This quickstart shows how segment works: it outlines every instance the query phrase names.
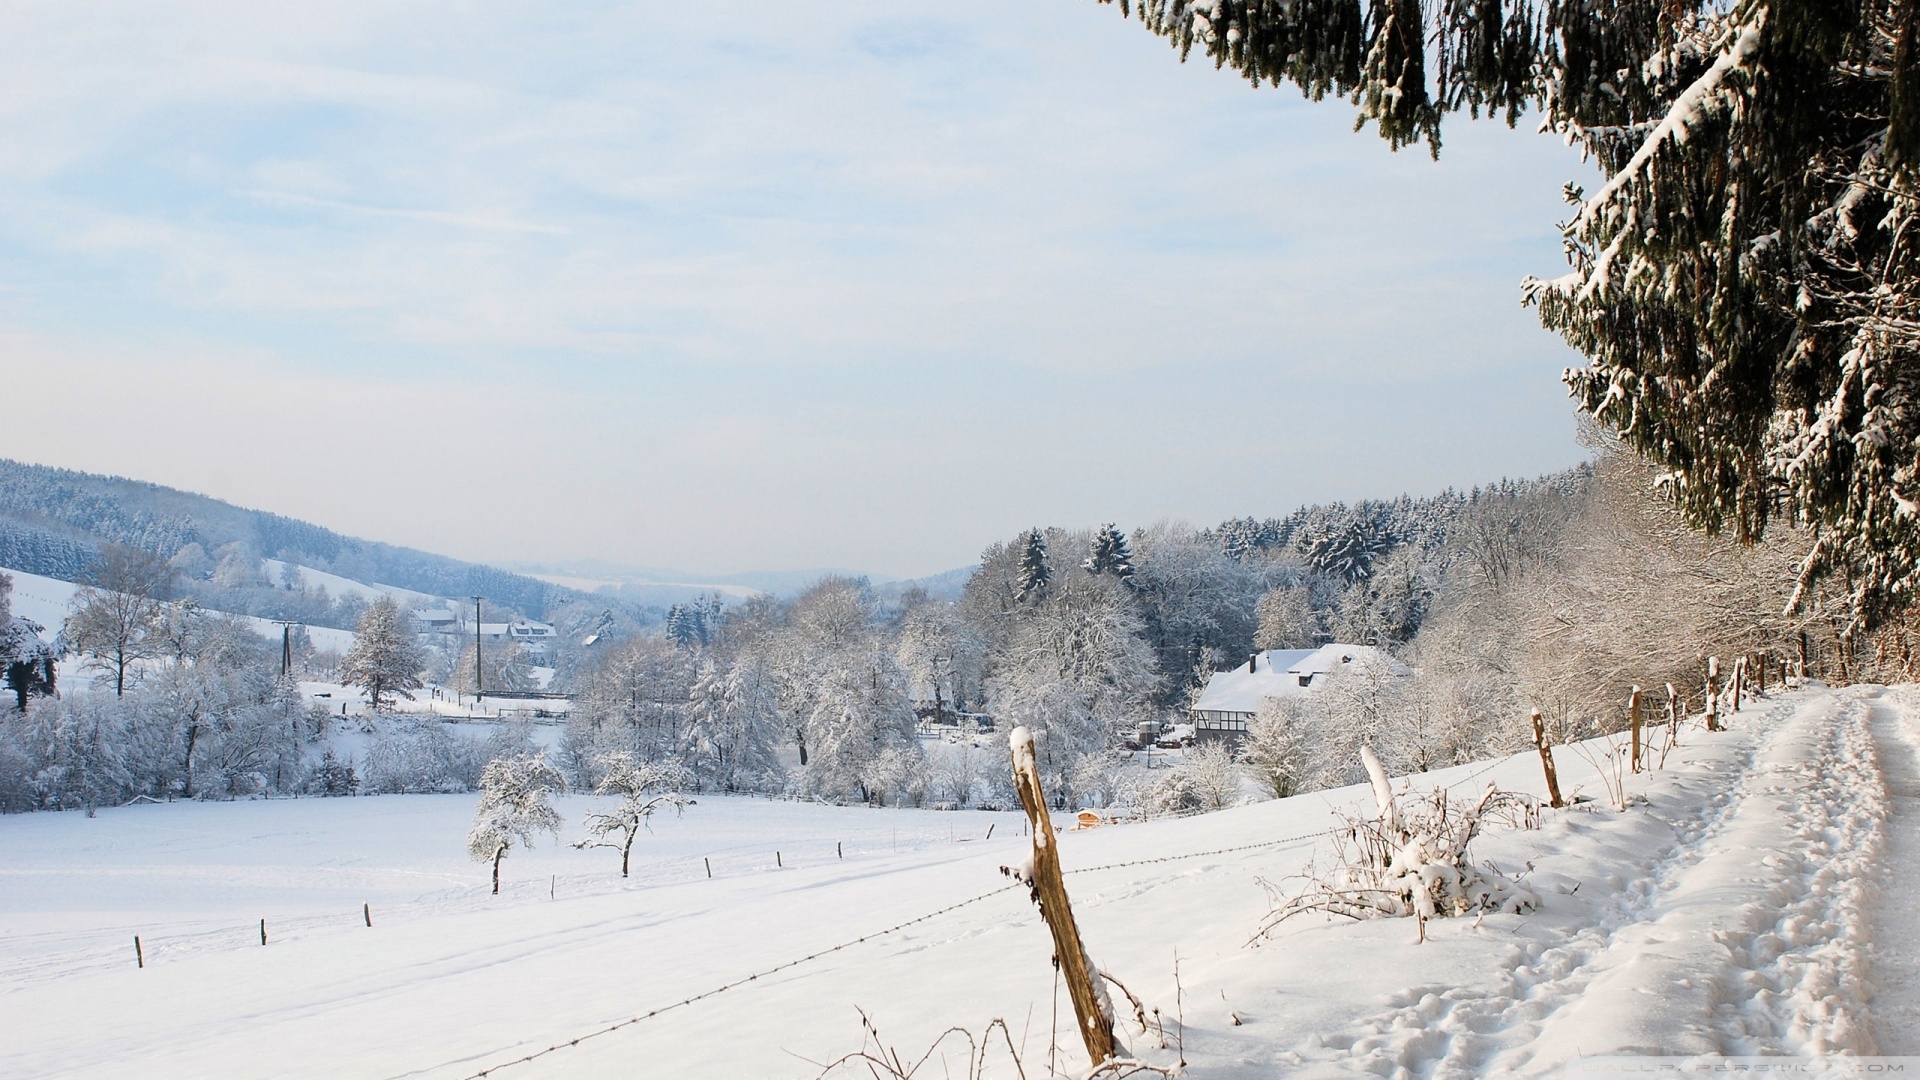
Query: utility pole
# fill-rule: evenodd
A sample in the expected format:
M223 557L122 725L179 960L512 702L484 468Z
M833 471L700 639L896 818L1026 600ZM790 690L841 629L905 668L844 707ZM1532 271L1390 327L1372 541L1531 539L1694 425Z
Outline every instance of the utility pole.
M283 620L275 620L282 627L283 633L281 659L282 665L281 676L283 680L289 678L292 658L291 628L299 623Z
M478 705L483 691L482 639L481 622L481 603L484 597L476 595L473 598L475 613L475 635L476 655L475 674L476 696L476 706Z

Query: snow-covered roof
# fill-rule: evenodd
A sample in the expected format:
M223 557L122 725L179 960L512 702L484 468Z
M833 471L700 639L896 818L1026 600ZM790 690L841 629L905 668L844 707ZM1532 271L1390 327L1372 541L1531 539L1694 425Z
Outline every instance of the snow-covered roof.
M1195 710L1240 713L1256 713L1261 702L1273 698L1305 695L1323 682L1319 677L1365 657L1383 660L1394 675L1409 675L1410 669L1386 656L1375 647L1335 643L1311 650L1270 650L1255 655L1250 662L1212 675L1204 691L1191 707Z
M1408 667L1386 656L1377 647L1332 643L1315 650L1289 667L1286 673L1294 675L1317 675L1339 670L1342 666L1364 657L1384 661L1393 675L1404 676L1412 673Z
M421 609L413 612L413 617L420 622L436 624L458 622L460 617L456 612L446 609Z

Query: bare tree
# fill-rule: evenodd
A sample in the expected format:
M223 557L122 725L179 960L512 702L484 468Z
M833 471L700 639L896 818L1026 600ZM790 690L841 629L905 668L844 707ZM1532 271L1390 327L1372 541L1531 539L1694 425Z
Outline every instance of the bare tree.
M92 583L81 587L72 599L64 633L70 647L87 655L91 669L113 674L116 696L124 695L129 674L140 661L154 656L160 644L157 634L175 574L168 562L150 553L117 545L104 546L94 569Z

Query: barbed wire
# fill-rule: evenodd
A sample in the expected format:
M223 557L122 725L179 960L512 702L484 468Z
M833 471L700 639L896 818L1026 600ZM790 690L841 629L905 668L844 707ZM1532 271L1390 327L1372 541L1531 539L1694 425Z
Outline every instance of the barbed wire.
M643 1013L636 1014L594 1030L464 1076L460 1080L485 1080L496 1072L533 1061L591 1039L627 1028L671 1011L862 944L1025 886L1017 881L890 926L777 965ZM1343 825L1287 837L1214 849L1068 869L1064 874L1081 874L1286 846L1335 835L1345 829ZM1458 787L1527 752L1523 750L1491 762L1447 788Z
M556 1051L577 1046L586 1040L611 1033L735 988L847 949L875 938L885 936L1026 885L1015 882L894 925L751 974L720 986L610 1024L583 1035L552 1044L544 1048L465 1076L461 1080L481 1080L502 1069L531 1062Z

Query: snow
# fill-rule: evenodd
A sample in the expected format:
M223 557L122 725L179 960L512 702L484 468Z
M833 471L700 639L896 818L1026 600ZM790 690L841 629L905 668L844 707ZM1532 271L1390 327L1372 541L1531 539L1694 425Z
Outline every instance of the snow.
M1212 674L1203 692L1191 707L1198 712L1255 713L1267 699L1304 695L1324 684L1323 676L1363 658L1385 663L1396 676L1410 673L1406 666L1390 659L1374 647L1333 643L1312 650L1270 650L1257 654L1251 672L1246 664Z
M50 636L58 632L69 612L72 597L80 586L74 583L0 567L0 572L10 576L14 583L11 602L13 613L42 624ZM306 629L311 642L318 649L343 653L351 647L354 637L351 631L309 625ZM277 643L283 634L280 625L274 621L254 616L242 616L261 635Z
M633 879L619 880L616 854L549 844L508 856L500 898L462 848L475 796L420 796L161 805L0 819L0 992L8 1035L0 1044L0 1076L206 1075L459 1078L559 1043L563 1048L495 1077L815 1077L820 1062L860 1046L863 1007L890 1044L916 1055L945 1028L1005 1017L1034 1077L1043 1073L1055 999L1049 936L1023 890L999 874L1031 852L1018 814L865 809L700 794L683 818L657 818L636 845ZM1374 804L1364 785L1188 818L1065 832L1056 838L1084 940L1103 965L1168 1020L1181 1013L1191 1076L1552 1076L1576 1056L1642 1052L1741 1054L1920 1052L1913 972L1920 945L1914 889L1920 691L1812 688L1752 703L1716 734L1688 725L1665 770L1629 778L1625 813L1594 799L1543 814L1539 830L1491 830L1473 852L1538 893L1538 913L1432 920L1420 945L1411 920L1289 920L1258 948L1244 945L1269 909L1266 890L1325 849L1334 809L1361 814ZM1392 781L1402 795L1448 784L1459 797L1499 785L1541 794L1539 762L1529 754ZM1591 768L1564 747L1558 757L1568 792L1604 796ZM1134 1056L1165 1065L1175 1060L1127 1019L1120 1034ZM602 799L560 798L569 842ZM730 988L573 1046L570 1040L731 984ZM1085 1066L1065 1007L1060 1052L1070 1069ZM150 966L135 970L130 937L138 933Z
M79 587L73 583L8 569L0 567L0 571L13 579L13 590L9 599L14 614L34 621L46 628L49 634L56 633L68 614L71 598Z
M365 583L308 567L296 565L302 588L307 589L325 588L332 597L353 596L370 602L382 596L390 596L403 607L421 605L444 606L445 599L416 591L377 583ZM287 563L274 559L264 559L262 566L267 579L276 585L281 584Z

